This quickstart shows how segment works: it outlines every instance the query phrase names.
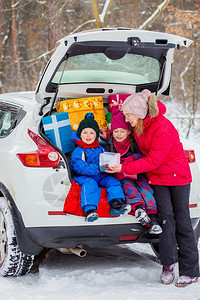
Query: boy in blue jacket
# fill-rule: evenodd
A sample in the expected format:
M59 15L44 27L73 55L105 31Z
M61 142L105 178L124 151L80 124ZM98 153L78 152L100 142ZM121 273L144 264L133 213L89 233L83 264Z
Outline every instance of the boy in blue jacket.
M110 175L101 172L99 166L99 157L100 153L105 152L104 148L98 143L99 133L99 128L98 124L94 119L93 113L87 113L84 118L80 123L77 131L73 132L72 136L72 140L77 146L72 153L71 158L71 167L76 174L74 179L81 187L81 207L85 213L85 222L92 222L98 219L97 209L101 193L101 187L105 188L107 192L107 196L110 207L109 213L113 216L116 216L130 212L130 205L126 205L123 190L122 190L120 181Z

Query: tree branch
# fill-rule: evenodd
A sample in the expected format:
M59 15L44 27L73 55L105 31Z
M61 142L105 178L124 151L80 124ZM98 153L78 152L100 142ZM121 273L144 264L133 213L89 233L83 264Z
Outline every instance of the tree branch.
M96 27L98 28L102 28L102 24L100 18L98 7L97 1L95 0L91 0L92 2L93 13L96 20Z
M194 56L193 54L190 58L190 59L187 64L185 68L181 73L180 75L181 85L181 90L183 90L184 96L188 96L187 95L185 88L184 79L185 72L186 74L188 70L190 65L191 65L191 64L193 60Z
M112 3L112 0L106 0L105 5L104 3L104 7L101 14L100 15L100 19L103 24L105 23L105 20L108 14L110 7Z
M110 7L112 3L112 0L106 0L104 6L104 7L101 14L99 14L98 6L97 4L97 0L91 0L92 2L92 4L94 16L96 20L96 27L98 28L102 28L104 26L105 20L108 14Z
M139 27L138 29L143 29L143 30L150 26L159 16L164 10L167 6L169 4L170 0L164 0L158 7L152 15L140 26Z
M89 20L81 24L77 27L76 26L75 30L74 30L69 34L72 34L76 32L82 27L86 25L91 23L95 23L96 21L94 18L93 20Z

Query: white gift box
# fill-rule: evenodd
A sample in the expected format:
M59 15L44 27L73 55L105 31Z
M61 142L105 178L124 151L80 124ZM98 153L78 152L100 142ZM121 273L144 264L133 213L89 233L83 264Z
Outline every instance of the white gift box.
M119 165L120 163L120 153L106 152L104 152L100 154L99 165L101 166L107 164L112 167L116 165Z

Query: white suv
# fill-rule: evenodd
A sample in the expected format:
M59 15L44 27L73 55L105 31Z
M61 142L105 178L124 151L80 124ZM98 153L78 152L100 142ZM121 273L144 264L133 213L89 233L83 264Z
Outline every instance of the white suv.
M0 274L4 276L15 276L29 272L36 256L46 249L59 249L65 252L69 249L93 247L114 244L137 242L150 243L157 251L158 236L148 235L148 229L140 225L133 215L126 215L114 218L100 218L95 222L90 224L84 221L84 217L64 213L63 208L66 197L71 187L72 179L69 160L71 156L64 153L45 136L41 119L45 116L55 114L55 104L61 100L87 97L102 96L105 108L108 106L108 96L116 94L130 94L147 88L158 95L163 94L169 95L169 90L173 60L174 50L182 46L188 47L192 41L182 37L163 33L125 29L103 29L74 34L62 39L58 47L48 63L35 92L19 92L0 95L0 251ZM200 234L200 203L199 182L200 174L192 149L185 149L189 158L193 179L191 190L190 207L191 217L197 241Z

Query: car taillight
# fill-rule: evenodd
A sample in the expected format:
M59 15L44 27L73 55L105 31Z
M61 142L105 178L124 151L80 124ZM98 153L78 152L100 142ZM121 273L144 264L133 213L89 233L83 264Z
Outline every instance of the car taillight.
M185 153L189 163L195 162L195 155L194 150L185 150Z
M35 151L30 153L17 153L17 155L23 164L24 165L28 167L55 167L58 165L60 158L58 152L39 136L30 130L28 128L28 133L37 146L39 148Z

